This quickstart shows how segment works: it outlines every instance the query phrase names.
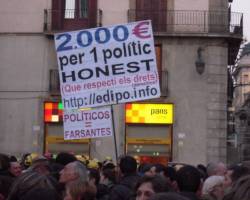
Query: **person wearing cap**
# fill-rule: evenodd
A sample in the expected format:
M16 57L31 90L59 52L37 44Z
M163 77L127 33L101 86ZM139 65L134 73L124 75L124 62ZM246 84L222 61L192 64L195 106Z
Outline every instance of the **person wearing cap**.
M41 155L38 155L32 159L32 163L29 169L27 170L31 170L37 172L37 173L45 175L49 175L51 170L50 171L49 163L48 159L45 157Z

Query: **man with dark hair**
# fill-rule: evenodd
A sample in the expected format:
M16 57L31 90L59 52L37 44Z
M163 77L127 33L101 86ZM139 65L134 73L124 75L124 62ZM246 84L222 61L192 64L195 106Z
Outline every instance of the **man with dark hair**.
M238 179L242 177L243 176L250 174L250 172L248 168L244 166L240 165L233 165L229 167L225 176L224 182L223 186L224 185L225 192L228 193L231 189L232 185L234 185Z
M110 194L110 200L127 200L133 195L133 191L137 182L139 178L139 177L137 174L137 163L135 159L133 157L129 156L125 156L120 159L119 168L121 175L121 179L118 185L114 186Z
M172 188L174 191L178 191L177 177L176 172L174 168L170 166L168 166L163 169L163 174L165 178L166 178L168 182L172 187Z
M55 162L64 166L68 164L77 160L75 156L69 153L65 152L60 152L57 156L55 160Z
M201 177L199 172L198 169L192 166L188 165L186 165L177 171L177 181L180 192L181 195L186 197L190 199L191 200L197 200L200 195L201 183Z
M0 199L1 197L5 197L7 198L9 191L10 188L14 180L14 176L9 172L10 164L10 160L8 156L0 153Z

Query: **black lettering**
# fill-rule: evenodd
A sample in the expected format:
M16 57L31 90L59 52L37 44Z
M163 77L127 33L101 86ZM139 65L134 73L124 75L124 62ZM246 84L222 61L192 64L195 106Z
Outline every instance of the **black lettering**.
M125 74L123 73L125 73L123 69L123 67L119 67L119 66L123 66L123 64L121 63L119 64L113 64L112 67L112 71L113 75Z
M68 64L68 60L67 56L61 56L63 57L59 57L59 61L61 70L63 70L63 66L66 66Z
M147 72L148 71L150 71L150 64L149 63L154 61L154 59L149 59L145 60L141 60L141 63L145 63L146 65Z
M150 54L151 53L150 44L147 44L147 43L143 45L143 52L146 54ZM148 47L149 47L149 48L148 49ZM146 50L146 48L147 48L147 49Z
M96 67L96 77L100 77L100 74L102 74L106 76L109 76L109 70L108 65L105 65L105 69L99 68L101 67Z
M70 58L70 64L74 65L77 64L77 56L75 55L71 55Z
M78 72L78 77L83 80L89 79L89 78L93 77L93 71L90 69L83 69Z
M71 74L66 75L66 72L62 72L62 77L63 83L65 83L67 78L71 78L71 81L76 81L75 72L76 71L72 71L70 72Z
M98 103L102 103L102 96L101 95L97 95L96 98L96 102Z
M133 73L138 72L140 69L141 68L137 65L140 63L136 62L129 62L127 65L128 69L129 68L127 71Z
M120 58L122 55L122 50L119 48L115 48L113 51L114 57L116 58Z

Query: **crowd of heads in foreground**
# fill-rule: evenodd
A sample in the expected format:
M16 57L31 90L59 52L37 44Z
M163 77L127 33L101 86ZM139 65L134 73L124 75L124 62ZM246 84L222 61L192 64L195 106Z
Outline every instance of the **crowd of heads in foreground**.
M250 200L250 167L249 162L245 162L228 166L221 162L210 162L205 166L201 164L196 166L188 164L169 163L168 165L160 164L146 163L138 164L135 158L126 155L120 157L117 163L114 163L110 157L101 162L95 159L90 160L83 156L74 156L73 154L62 152L55 157L51 155L38 155L26 154L19 161L16 157L0 154L0 200Z

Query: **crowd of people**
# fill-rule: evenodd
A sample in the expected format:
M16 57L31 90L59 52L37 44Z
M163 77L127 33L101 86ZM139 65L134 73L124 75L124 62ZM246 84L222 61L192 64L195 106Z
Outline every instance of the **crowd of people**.
M232 165L228 167L221 162L214 163L210 163L206 166L200 164L196 166L186 164L178 165L171 164L167 165L147 163L138 164L134 157L126 155L120 157L118 163L113 163L111 158L107 158L102 163L95 160L88 160L81 156L74 156L73 154L62 152L55 157L48 155L38 155L34 156L27 154L19 161L16 157L0 154L0 200L250 200L250 169L248 165L244 163Z

